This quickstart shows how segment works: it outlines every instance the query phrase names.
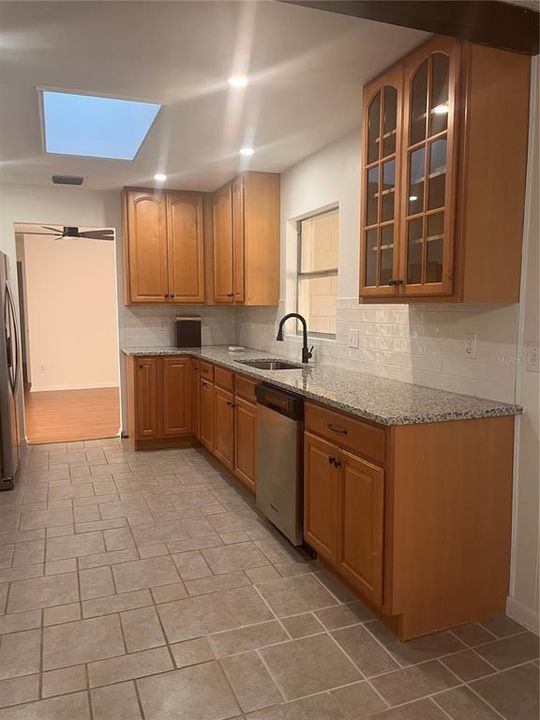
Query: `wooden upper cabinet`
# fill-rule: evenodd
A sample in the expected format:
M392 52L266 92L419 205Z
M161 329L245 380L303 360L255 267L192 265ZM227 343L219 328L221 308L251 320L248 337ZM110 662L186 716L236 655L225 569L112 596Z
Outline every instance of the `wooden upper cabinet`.
M446 38L435 38L427 47L412 55L404 69L403 137L401 210L400 283L399 290L404 295L451 295L453 290L453 269L454 247L456 156L455 150L458 106L456 102L457 80L459 76L461 47L456 41Z
M363 155L361 211L362 220L361 255L362 271L360 281L361 294L365 296L373 295L378 296L391 295L395 293L393 281L398 271L398 245L397 240L399 211L401 155L401 113L403 76L399 68L364 88L364 102L363 125L366 130L363 136Z
M280 198L280 175L268 173L246 172L214 194L214 295L216 303L236 303L250 305L277 305L279 298L280 270L280 234L279 230Z
M204 245L203 222L203 196L179 192L167 192L166 197L167 212L169 288L172 302L179 303L203 303L205 299L204 284Z
M166 206L165 193L141 190L126 190L124 196L124 257L126 302L155 303L167 302L169 290Z
M174 357L163 358L163 387L162 391L163 403L163 433L164 437L187 435L192 434L191 362L190 358Z
M365 87L362 129L360 275L360 296L361 300L419 301L439 298L443 301L509 303L518 302L523 226L524 194L527 153L530 57L436 35Z
M214 260L214 295L216 303L232 303L234 299L234 291L233 228L232 203L232 186L229 184L215 193L213 203Z
M203 195L185 192L126 189L123 196L124 218L124 283L126 304L137 303L204 303L205 297Z
M233 262L233 282L232 289L234 302L244 303L245 299L245 250L244 233L245 229L244 220L244 179L238 176L232 184L232 240Z
M343 451L339 455L342 489L342 513L339 564L339 569L346 579L361 590L364 595L376 605L382 605L383 571L383 524L384 502L384 470L350 453Z

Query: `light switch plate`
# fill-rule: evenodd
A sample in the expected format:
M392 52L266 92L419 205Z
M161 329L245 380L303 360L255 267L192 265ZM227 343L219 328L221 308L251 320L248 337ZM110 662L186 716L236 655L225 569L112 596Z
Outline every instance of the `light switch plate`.
M475 333L473 334L465 334L465 340L464 351L466 359L476 359L477 334Z
M348 344L350 348L358 348L359 344L359 333L358 329L350 329L349 332Z

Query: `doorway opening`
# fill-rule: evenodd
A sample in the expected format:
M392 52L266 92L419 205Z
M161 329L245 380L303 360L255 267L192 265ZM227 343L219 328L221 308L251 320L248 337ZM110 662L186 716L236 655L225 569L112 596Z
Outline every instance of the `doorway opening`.
M58 443L94 440L118 436L120 431L120 377L118 347L118 314L116 280L115 238L113 229L16 223L15 228L19 293L19 314L21 326L22 381L24 389L25 434L29 444Z

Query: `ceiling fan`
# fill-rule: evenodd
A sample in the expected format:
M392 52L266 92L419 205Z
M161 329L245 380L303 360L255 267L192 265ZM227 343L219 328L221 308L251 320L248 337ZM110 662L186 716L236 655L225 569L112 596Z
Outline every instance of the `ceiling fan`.
M114 231L111 229L80 231L78 227L70 226L57 227L41 226L43 229L52 232L41 232L43 231L26 233L24 234L31 234L53 236L57 239L67 238L68 239L74 239L81 238L101 240L114 240Z

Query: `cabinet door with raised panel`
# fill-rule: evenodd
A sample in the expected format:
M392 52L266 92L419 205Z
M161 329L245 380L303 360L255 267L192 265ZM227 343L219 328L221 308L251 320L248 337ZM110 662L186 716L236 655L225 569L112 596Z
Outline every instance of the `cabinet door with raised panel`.
M201 378L200 382L199 409L199 440L208 450L213 450L214 442L214 417L213 384Z
M214 262L214 295L216 303L232 303L234 299L233 278L234 271L233 264L232 205L232 189L230 184L215 193L213 202Z
M164 437L187 435L192 434L191 413L191 362L190 358L172 357L166 357L162 359L163 367L163 433Z
M154 438L159 437L159 414L161 410L159 400L159 358L154 357L137 358L135 364L135 419L136 435L137 439Z
M172 303L203 303L205 298L204 285L204 245L203 222L203 200L202 196L190 193L174 192L166 192L169 269L169 285Z
M242 177L237 177L232 184L232 232L233 260L233 286L234 302L243 303L245 299L245 248L244 225L244 182Z
M305 453L304 482L304 538L319 554L335 566L338 562L341 496L340 473L338 464L340 451L337 447L306 432L304 438Z
M191 389L192 411L192 431L197 440L199 437L199 419L200 389L200 377L199 360L192 360L191 371Z
M228 467L232 469L234 462L234 399L232 394L214 384L214 453L219 460Z
M401 215L401 239L400 274L402 282L400 293L406 295L450 295L453 289L453 266L454 246L456 153L457 87L459 73L460 47L458 42L450 38L436 37L409 58L404 70L403 145Z
M147 191L127 190L124 197L126 222L124 227L125 279L129 291L126 296L127 302L156 303L167 302L169 295L166 202L164 193Z
M364 89L364 107L362 145L362 172L360 280L360 295L364 297L396 295L398 285L398 228L400 180L401 116L402 92L402 68L396 67Z
M234 435L235 443L235 471L238 477L251 489L255 490L255 458L256 436L256 406L252 403L248 402L235 395L235 431Z
M342 480L340 545L339 560L339 570L348 581L355 586L369 599L377 605L382 605L383 555L384 470L346 451L341 451L339 460Z

